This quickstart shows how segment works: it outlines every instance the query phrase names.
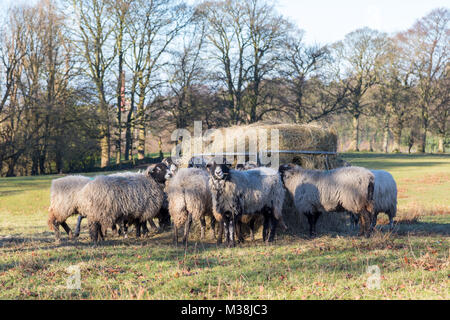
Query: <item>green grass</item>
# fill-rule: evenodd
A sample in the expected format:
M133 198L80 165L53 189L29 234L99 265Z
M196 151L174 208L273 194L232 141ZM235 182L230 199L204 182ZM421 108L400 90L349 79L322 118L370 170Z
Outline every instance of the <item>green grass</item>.
M343 155L351 164L389 170L398 182L399 192L399 223L393 233L377 232L372 239L361 239L347 232L330 235L323 232L317 239L310 240L303 236L279 235L275 245L264 246L259 236L255 243L247 242L235 248L217 247L211 239L201 242L194 236L187 249L171 245L170 231L144 239L108 237L107 241L97 248L91 246L85 229L78 241L64 239L58 246L46 224L50 182L55 176L0 179L0 298L7 299L247 299L449 299L450 264L449 260L450 220L450 187L449 182L450 156L415 156L352 153ZM73 265L79 266L81 271L81 290L67 289L66 282L69 276L67 268ZM367 266L377 265L381 270L380 289L367 288ZM407 215L411 210L420 216L411 223L402 220L401 214ZM69 225L74 226L76 218L70 218Z

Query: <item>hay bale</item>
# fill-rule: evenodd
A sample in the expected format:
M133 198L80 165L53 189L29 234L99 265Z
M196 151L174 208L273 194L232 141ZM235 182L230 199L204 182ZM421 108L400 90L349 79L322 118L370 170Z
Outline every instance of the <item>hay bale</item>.
M185 167L193 154L200 153L207 154L211 153L214 154L274 150L328 151L329 152L336 152L337 148L337 135L334 130L315 125L305 125L269 122L258 122L253 124L242 126L235 126L210 130L206 136L194 138L189 141L183 141L181 148L183 155L180 161L182 167ZM279 158L280 164L294 163L309 169L327 169L326 161L328 160L329 168L339 167L336 155L320 155L298 154L280 153ZM279 134L278 147L272 144L272 139L277 136L272 137L273 129L277 129ZM235 156L233 160L235 164L239 158L243 162L253 158Z

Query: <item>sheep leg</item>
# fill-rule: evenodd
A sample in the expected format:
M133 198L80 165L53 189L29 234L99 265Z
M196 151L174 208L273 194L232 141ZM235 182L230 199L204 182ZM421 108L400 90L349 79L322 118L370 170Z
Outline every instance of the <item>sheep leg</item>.
M71 240L73 236L72 235L72 231L69 226L68 226L66 222L62 222L61 225L68 235Z
M79 215L77 221L77 223L75 231L74 237L79 237L81 227L81 223L82 219L86 218L85 217L81 215Z
M53 229L55 233L55 238L56 242L59 242L60 240L60 235L59 224L55 219L52 224L53 225Z
M361 221L360 226L360 231L359 236L363 236L363 234L366 238L370 237L370 232L371 220L370 213L366 211L360 213L360 217Z
M224 231L224 221L219 221L219 224L217 238L217 243L218 245L222 244L222 240Z
M269 234L268 242L273 242L275 235L276 229L278 224L278 220L276 219L274 215L271 215L270 222L271 220L270 236Z
M121 233L120 227L118 230L116 224L114 223L111 227L111 228L113 232L113 234L121 236L120 235L120 231Z
M189 214L187 219L185 223L185 226L183 238L183 244L187 245L189 233L190 228L192 221L192 216L193 215Z
M124 237L124 238L128 238L127 232L128 228L126 223L125 220L122 220L120 224L120 229L121 227Z
M154 230L156 233L159 229L155 224L153 220L154 219L150 219L148 220L150 227L150 229Z
M178 227L177 229L176 225L174 225L173 230L173 241L175 245L178 245Z
M312 239L313 238L317 235L316 230L316 225L318 218L319 220L320 213L314 212L316 213L305 213L306 217L308 218L309 228L309 235Z
M141 234L141 222L139 221L137 221L133 224L135 225L136 233L136 238L140 238Z
M236 233L237 241L240 243L244 243L245 240L244 239L242 229L242 225L243 225L242 221L238 220L236 223Z
M144 236L148 234L149 233L149 229L147 227L147 222L145 221L141 223L142 233ZM149 221L151 221L150 219Z
M264 211L264 215L263 230L262 236L263 238L263 242L266 242L266 240L268 237L268 233L270 221L270 216L268 212Z
M210 226L212 230L214 239L217 239L215 228L216 221L214 217L213 216L211 217Z
M254 233L255 221L256 219L254 218L252 219L251 219L248 225L250 230L250 236L252 243L255 239L254 238Z
M391 230L391 232L394 228L394 220L393 222L394 217L393 213L390 211L387 212L387 213L389 217L389 230Z
M223 222L224 229L225 235L225 240L227 245L228 245L230 240L229 235L229 221L228 219L224 217Z
M164 230L170 227L170 215L167 209L161 209L157 217L159 222L159 226L161 230Z
M234 247L235 247L235 225L236 227L234 216L229 223L229 240L230 238L229 246Z
M97 245L98 241L99 231L100 227L98 222L89 222L88 224L90 237L92 242L94 242L94 245Z
M104 240L106 233L106 226L104 229L103 226L99 225L98 228L99 229L98 232L99 236L102 242L103 240L104 242Z
M205 217L201 217L200 219L201 231L201 239L203 240L205 237L205 232L206 224Z
M377 223L377 219L378 213L374 213L371 219L371 222L370 227L372 231L375 227Z

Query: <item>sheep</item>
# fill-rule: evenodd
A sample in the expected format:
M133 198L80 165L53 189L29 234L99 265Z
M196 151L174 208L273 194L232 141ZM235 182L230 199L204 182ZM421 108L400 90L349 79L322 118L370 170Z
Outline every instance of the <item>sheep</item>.
M69 226L67 225L66 220L71 216L79 213L77 209L77 197L80 190L92 179L79 175L69 176L52 180L50 191L50 202L48 222L49 228L55 232L56 241L60 240L59 224L61 225L69 236L69 238L72 238L72 232Z
M184 225L183 243L187 244L191 224L193 219L200 221L201 227L201 240L205 235L205 225L206 227L205 216L211 216L211 227L214 234L215 226L215 220L212 215L211 194L208 184L208 173L204 170L196 168L182 168L168 181L167 192L169 204L169 213L174 225L174 243L178 244L178 229Z
M237 233L239 234L238 239L239 242L244 242L244 239L242 229L242 224L244 224L248 226L250 233L250 237L251 241L254 241L254 238L255 224L257 220L261 215L257 215L253 214L255 215L242 215L237 221L236 225ZM235 169L240 171L244 171L257 168L260 167L259 162L249 161L248 161L244 163L237 163Z
M221 222L221 228L225 227L227 244L230 246L235 246L234 232L235 228L238 233L238 239L240 230L236 228L236 222L240 219L242 215L264 215L263 240L269 242L274 240L275 233L278 222L284 223L282 219L282 209L285 193L281 179L277 172L270 168L263 167L245 171L240 171L231 169L225 164L218 164L214 161L206 165L210 174L209 185L211 190L213 203L213 212L215 219ZM219 232L218 244L221 244L221 236L222 232ZM269 235L268 233L269 223L271 226Z
M240 163L236 165L236 170L243 171L253 169L260 167L260 165L258 165L258 163L252 161L248 161L244 163Z
M155 181L159 184L161 188L165 191L167 183L167 173L170 169L175 170L174 164L168 164L161 162L147 168L146 173L147 175L151 175ZM164 197L162 206L159 212L156 217L158 219L160 228L164 229L170 226L170 217L168 207L168 203L167 194L168 193L164 192ZM150 219L150 223L153 228L153 225Z
M149 174L153 177L155 181L159 184L162 189L164 189L166 180L165 176L167 169L167 165L162 162L156 164L150 165L145 171L139 170L138 173ZM168 211L168 207L167 196L164 192L164 197L163 204L159 212L155 217L159 222L160 229L164 229L170 226L170 217ZM119 235L126 234L128 229L127 224L137 223L135 222L125 220L124 226L124 230L120 229L120 225L118 229L114 223L111 230L115 231ZM139 226L140 230L136 230L137 234L140 234L142 229L142 234L148 233L146 222L142 222ZM75 233L75 237L79 236L80 230L81 222L85 217L80 215L78 218L77 225ZM156 230L158 229L154 223L152 218L148 221L152 230ZM167 158L163 160L171 159Z
M374 212L372 222L372 228L375 227L377 221L377 217L380 212L383 212L387 214L389 218L389 227L392 231L394 222L393 220L396 215L397 209L397 186L395 180L389 172L382 170L370 170L373 174L375 178L375 186L373 198L374 200ZM351 221L353 226L357 226L358 222L358 216L350 213L351 217Z
M89 233L92 241L97 244L99 234L102 239L103 237L102 229L110 228L118 222L123 228L127 220L136 223L137 236L140 235L140 229L138 224L151 219L155 217L161 208L164 196L163 191L156 181L148 174L126 172L106 176L100 175L85 185L79 194L78 206L80 213L88 218Z
M307 218L310 228L310 236L314 237L316 233L315 225L321 214L326 211L330 212L349 211L359 215L362 220L360 235L370 236L370 224L373 213L374 207L373 195L374 191L374 175L369 170L359 167L347 167L339 168L327 171L317 170L307 170L296 165L291 164L280 166L279 170L284 185L293 201L298 214L304 213Z
M192 157L188 162L187 168L193 168L206 169L206 167L207 163L212 159L209 157L204 156L200 157Z

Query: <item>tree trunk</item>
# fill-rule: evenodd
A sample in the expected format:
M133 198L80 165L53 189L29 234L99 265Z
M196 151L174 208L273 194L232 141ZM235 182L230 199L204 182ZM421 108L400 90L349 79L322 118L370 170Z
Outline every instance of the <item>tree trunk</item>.
M438 152L441 153L445 153L444 139L444 135L442 134L440 134L438 138Z
M15 168L17 159L14 158L16 157L11 157L13 158L10 158L7 164L8 165L8 169L6 175L6 177L14 177L15 175Z
M109 166L110 162L109 155L109 141L108 134L105 134L102 138L100 142L101 146L101 167L103 168Z
M355 148L354 150L357 151L359 151L359 115L354 115L353 118L353 140Z
M425 153L426 149L427 131L428 129L428 114L425 109L426 108L423 108L422 113L422 126L423 131L420 138L420 144L418 150L419 152L424 153Z
M401 123L397 123L397 125L392 128L394 144L393 147L393 152L401 152L401 141L403 125Z
M145 124L141 124L141 126L139 126L138 133L138 159L141 160L145 158L145 149L146 135L146 131Z
M383 151L384 153L388 153L389 135L389 116L387 115L386 114L384 122L383 137Z

